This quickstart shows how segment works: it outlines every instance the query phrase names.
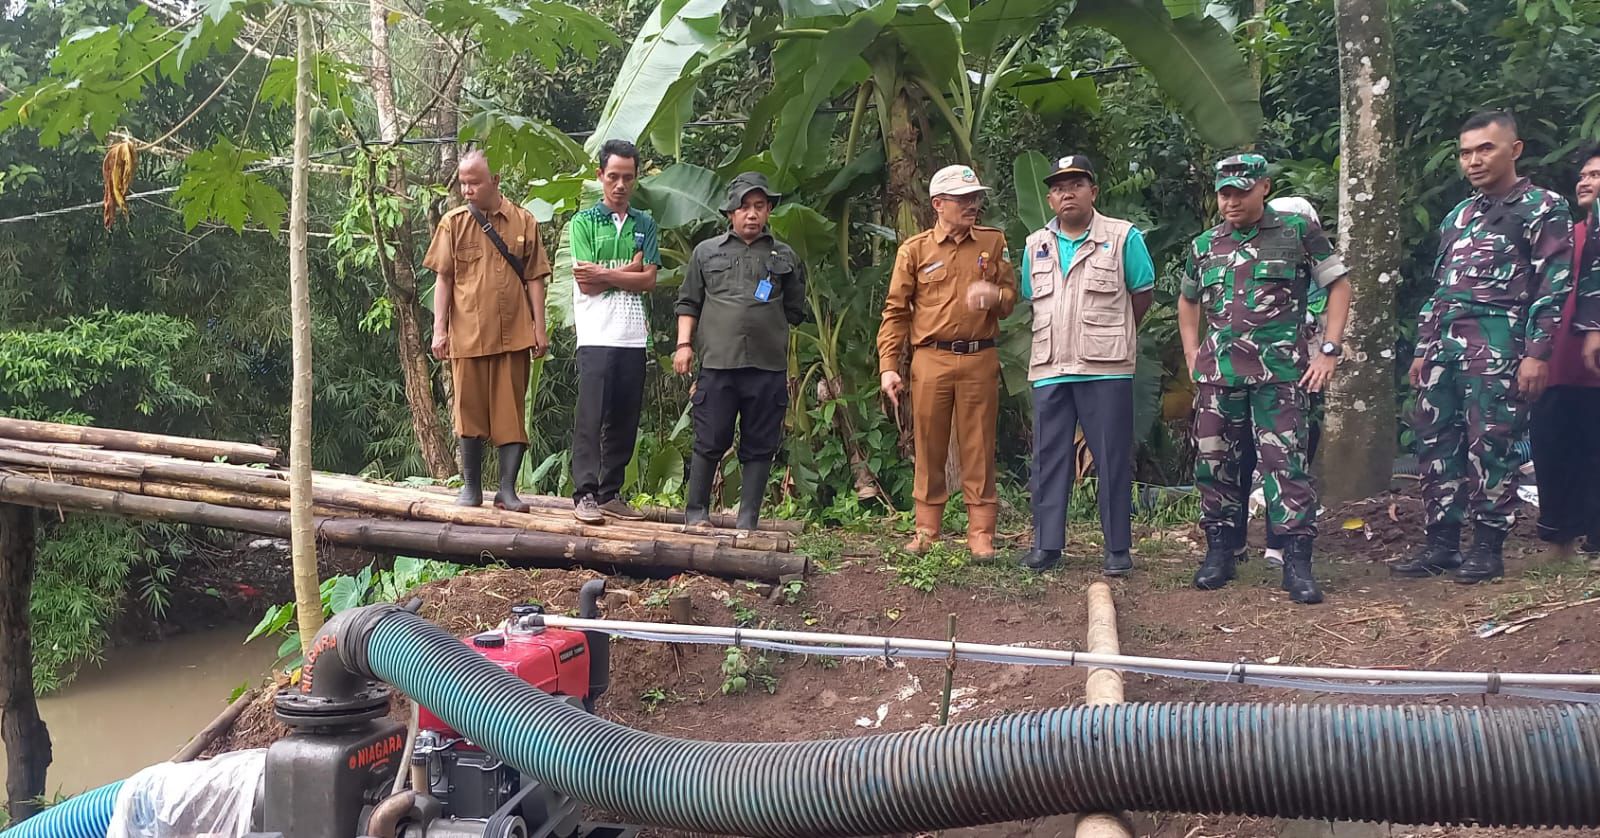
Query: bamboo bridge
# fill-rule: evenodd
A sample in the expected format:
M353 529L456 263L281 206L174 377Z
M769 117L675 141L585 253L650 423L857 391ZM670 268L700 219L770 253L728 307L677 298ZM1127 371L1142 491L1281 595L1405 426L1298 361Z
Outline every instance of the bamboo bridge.
M761 531L731 530L733 516L719 513L712 520L721 528L714 535L683 531L681 510L645 508L646 520L587 525L572 519L570 498L523 496L532 509L524 513L454 505L454 490L443 486L388 483L346 474L317 472L313 476L313 510L317 543L473 563L533 567L585 567L640 576L696 572L726 577L772 581L807 572L807 559L791 551L800 522L763 520ZM190 524L284 538L289 536L289 474L279 450L256 445L0 418L0 502L51 510L115 515L134 519Z

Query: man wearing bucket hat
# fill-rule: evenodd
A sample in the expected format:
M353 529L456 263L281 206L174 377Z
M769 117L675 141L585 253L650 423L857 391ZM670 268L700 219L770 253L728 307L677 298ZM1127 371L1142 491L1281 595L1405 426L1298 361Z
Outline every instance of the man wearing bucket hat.
M730 231L700 243L692 253L677 301L678 335L673 369L682 376L691 373L697 353L701 369L691 397L694 438L686 497L686 527L699 530L709 529L710 488L720 461L732 444L736 420L739 428L738 456L742 469L738 528L756 530L774 456L780 447L787 404L788 330L806 320L805 268L792 249L767 231L767 219L780 196L760 173L747 172L734 177L721 210L729 217Z
M1301 216L1276 212L1265 205L1271 185L1264 156L1240 153L1217 163L1215 184L1222 223L1197 237L1190 246L1180 290L1179 324L1187 362L1197 383L1193 432L1197 450L1195 473L1208 549L1193 585L1206 591L1223 587L1233 578L1240 532L1234 525L1243 479L1240 467L1244 440L1251 435L1263 474L1269 531L1287 536L1282 587L1296 603L1315 604L1324 598L1311 572L1311 551L1316 532L1317 495L1306 465L1305 442L1308 393L1322 390L1337 366L1351 296L1346 269L1324 233ZM1312 353L1302 331L1311 287L1328 289L1327 326L1322 344Z
M1095 207L1098 190L1093 163L1085 155L1068 155L1044 180L1055 217L1026 240L1021 294L1032 301L1032 342L1029 366L1035 416L1033 496L1034 546L1022 564L1038 571L1057 565L1065 544L1067 509L1076 473L1075 432L1080 425L1097 468L1100 521L1104 538L1103 574L1119 577L1131 571L1131 505L1133 466L1133 382L1137 349L1137 326L1152 302L1156 271L1140 231L1127 221L1101 215Z
M905 387L899 372L906 346L910 344L910 390L915 464L914 487L916 533L906 549L921 553L936 544L949 491L944 475L953 424L957 435L964 497L968 512L968 548L975 557L992 558L997 512L994 457L1001 367L995 345L1000 319L1010 314L1016 303L1015 278L1001 230L977 225L985 188L970 167L958 165L942 169L931 178L930 195L937 218L934 227L904 241L899 248L877 338L881 389L896 406Z

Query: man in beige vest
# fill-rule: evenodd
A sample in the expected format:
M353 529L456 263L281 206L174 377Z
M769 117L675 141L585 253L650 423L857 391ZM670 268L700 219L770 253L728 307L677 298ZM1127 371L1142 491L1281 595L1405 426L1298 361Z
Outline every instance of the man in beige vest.
M1092 162L1084 155L1063 156L1045 181L1055 218L1027 238L1021 286L1023 296L1032 301L1032 346L1029 365L1034 407L1034 471L1032 487L1034 546L1022 563L1041 572L1057 565L1065 545L1067 509L1075 477L1074 433L1080 425L1097 469L1099 510L1104 541L1103 574L1120 577L1130 571L1133 432L1133 380L1136 363L1138 324L1152 303L1155 269L1141 232L1128 222L1099 214L1095 209L1098 188Z

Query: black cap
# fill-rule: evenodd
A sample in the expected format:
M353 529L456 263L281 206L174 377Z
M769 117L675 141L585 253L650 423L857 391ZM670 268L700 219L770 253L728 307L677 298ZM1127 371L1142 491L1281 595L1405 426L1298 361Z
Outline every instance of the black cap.
M740 207L744 199L749 192L758 190L764 193L772 203L776 203L782 196L771 188L765 176L758 172L745 172L736 176L729 186L725 203L721 208L722 212L732 212Z
M1044 178L1044 182L1048 184L1059 178L1072 174L1081 174L1087 177L1093 183L1097 183L1097 179L1093 165L1089 157L1081 154L1073 154L1060 158L1057 162L1055 170Z

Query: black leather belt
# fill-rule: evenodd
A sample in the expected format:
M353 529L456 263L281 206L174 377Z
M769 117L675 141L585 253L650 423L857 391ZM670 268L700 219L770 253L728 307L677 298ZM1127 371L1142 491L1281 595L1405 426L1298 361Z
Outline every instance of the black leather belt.
M980 340L931 341L924 342L921 346L933 348L959 355L972 354L997 346L995 339L982 339Z

